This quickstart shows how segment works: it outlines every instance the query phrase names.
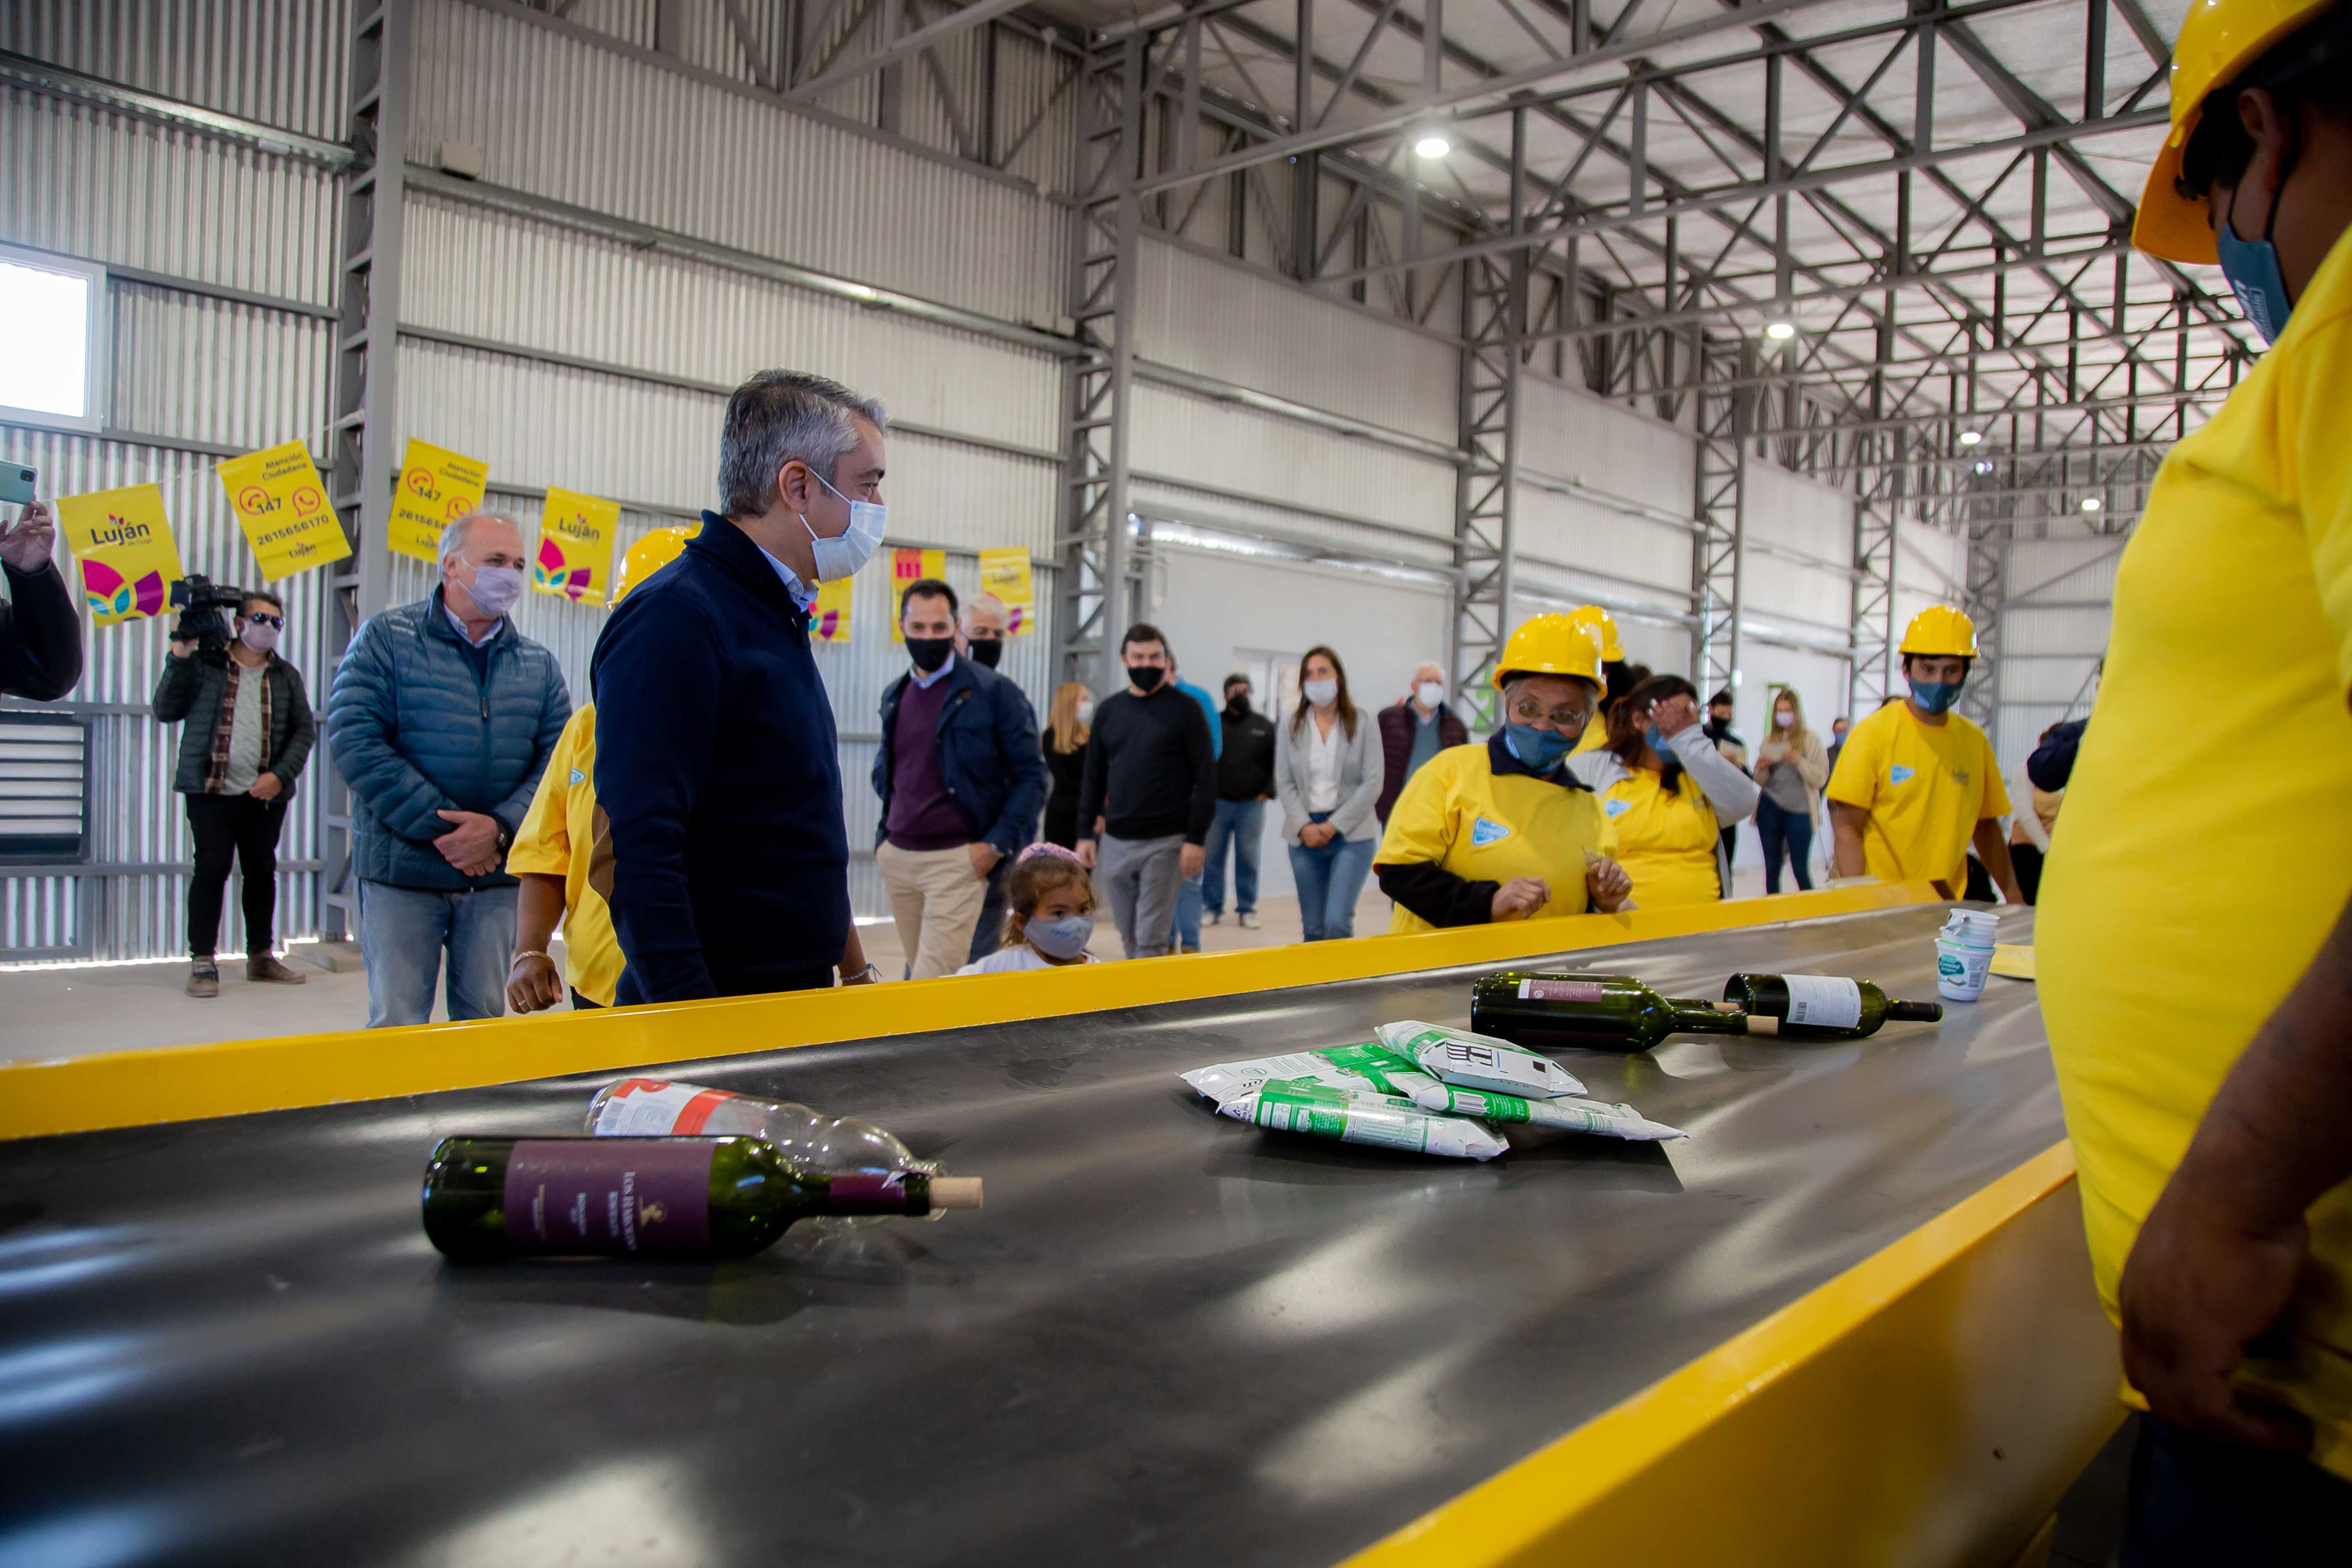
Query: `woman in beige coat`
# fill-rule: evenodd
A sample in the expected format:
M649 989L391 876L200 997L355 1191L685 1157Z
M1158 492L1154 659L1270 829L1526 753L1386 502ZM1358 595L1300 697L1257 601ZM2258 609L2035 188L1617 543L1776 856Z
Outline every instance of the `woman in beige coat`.
M1780 893L1782 852L1784 847L1799 889L1811 889L1810 858L1819 811L1820 793L1830 776L1826 751L1820 738L1806 727L1795 689L1784 687L1774 695L1770 729L1760 746L1753 773L1763 792L1756 815L1764 861L1767 893Z

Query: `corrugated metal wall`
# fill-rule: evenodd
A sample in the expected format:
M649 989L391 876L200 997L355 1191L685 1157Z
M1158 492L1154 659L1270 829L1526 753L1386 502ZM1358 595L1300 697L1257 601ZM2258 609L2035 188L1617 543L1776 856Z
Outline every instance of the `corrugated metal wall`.
M13 88L0 91L0 239L186 280L193 289L110 279L109 438L0 426L0 454L39 467L47 496L152 482L161 485L184 566L221 581L255 583L252 561L212 466L223 453L318 436L326 421L327 327L336 215L334 177L313 163L230 146L193 132ZM62 707L90 726L91 863L78 875L0 877L0 949L12 957L139 958L184 951L185 819L171 786L181 729L157 726L146 712L169 626L152 620L89 631L87 675ZM0 7L0 47L215 109L321 136L340 133L349 18L343 4L57 2ZM312 815L298 803L280 848L279 935L316 931L318 843ZM323 579L315 574L288 581L288 657L320 688ZM226 301L196 291L209 285L286 300L291 310ZM232 899L222 950L240 949L245 936Z
M2106 536L2016 541L2010 554L2008 595L2000 624L2000 688L1994 742L2006 775L2016 777L2043 729L2064 719L2084 717L2089 707L2093 670L2105 652L2111 627L2114 584L2124 539Z

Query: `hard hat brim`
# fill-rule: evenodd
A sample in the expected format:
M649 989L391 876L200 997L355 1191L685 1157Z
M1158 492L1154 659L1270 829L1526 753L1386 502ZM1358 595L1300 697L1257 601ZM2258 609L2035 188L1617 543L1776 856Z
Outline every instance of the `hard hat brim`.
M2214 229L2208 217L2208 203L2181 196L2175 184L2180 174L2182 153L2196 122L2193 113L2182 124L2175 126L2152 163L2137 213L2131 241L2137 249L2158 258L2187 264L2219 265Z

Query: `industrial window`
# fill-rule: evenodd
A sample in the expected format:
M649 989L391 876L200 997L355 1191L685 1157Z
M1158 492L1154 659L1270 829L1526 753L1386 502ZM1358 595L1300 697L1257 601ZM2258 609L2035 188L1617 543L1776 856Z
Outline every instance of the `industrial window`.
M0 711L0 866L85 861L88 848L88 730L78 718Z
M0 245L0 421L95 432L104 424L106 270L99 265L48 253Z

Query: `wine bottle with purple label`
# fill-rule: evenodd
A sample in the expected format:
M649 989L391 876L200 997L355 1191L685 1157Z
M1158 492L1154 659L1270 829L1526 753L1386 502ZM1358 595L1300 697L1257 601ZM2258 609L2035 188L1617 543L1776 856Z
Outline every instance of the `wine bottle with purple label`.
M922 1215L935 1209L980 1207L982 1184L978 1178L935 1177L918 1172L820 1173L795 1167L761 1139L744 1137L457 1137L443 1140L427 1165L423 1192L424 1227L435 1247L453 1260L472 1261L539 1254L696 1258L742 1257L772 1245L796 1219L830 1215Z
M1777 1019L1756 1019L1702 1000L1670 998L1635 978L1620 975L1507 972L1481 978L1474 989L1470 1028L1527 1047L1573 1047L1629 1053L1648 1049L1675 1033L1733 1035L1776 1032Z
M1727 980L1724 1002L1748 1014L1780 1019L1781 1037L1802 1039L1853 1039L1871 1036L1888 1021L1939 1022L1944 1013L1940 1004L1893 1000L1874 983L1843 977L1798 974L1738 973Z

